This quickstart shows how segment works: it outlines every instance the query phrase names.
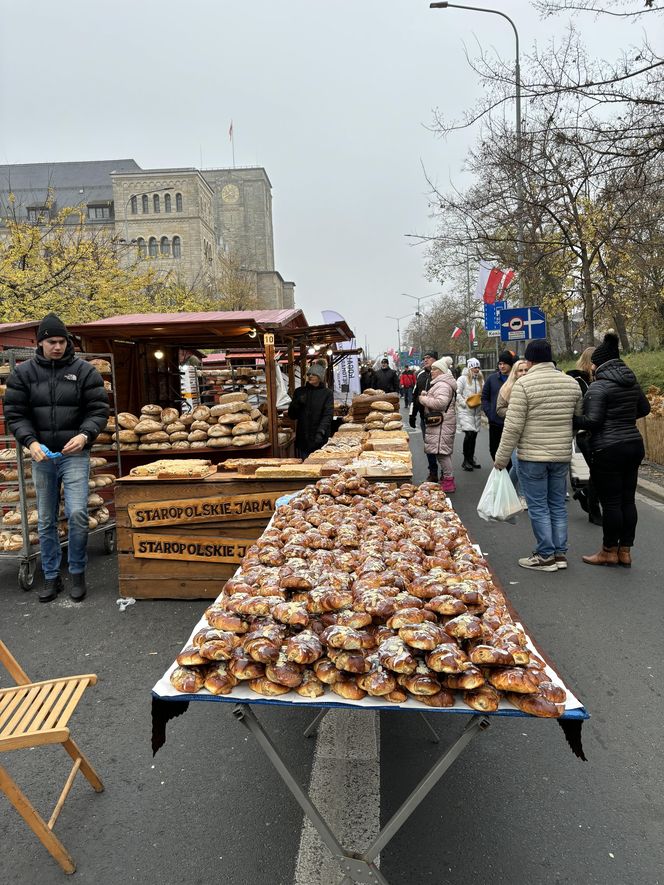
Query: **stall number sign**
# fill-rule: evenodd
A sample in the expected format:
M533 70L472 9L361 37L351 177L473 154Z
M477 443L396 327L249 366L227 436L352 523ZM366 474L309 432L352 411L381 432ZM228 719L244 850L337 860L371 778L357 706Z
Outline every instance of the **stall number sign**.
M157 501L129 505L128 510L131 526L135 528L144 528L193 523L200 523L242 519L252 519L269 516L274 512L276 500L283 495L283 491L276 492L249 494L241 496L219 496L169 501Z
M133 537L134 557L152 559L224 563L241 563L251 540L230 538L214 539L204 536L184 536L134 533Z

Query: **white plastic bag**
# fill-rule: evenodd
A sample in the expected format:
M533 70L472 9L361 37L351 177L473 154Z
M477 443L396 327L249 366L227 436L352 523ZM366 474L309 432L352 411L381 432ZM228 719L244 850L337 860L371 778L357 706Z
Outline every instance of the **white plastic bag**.
M522 509L517 493L511 480L507 469L500 470L493 468L490 474L478 504L477 509L479 516L487 521L491 520L515 522L515 517Z

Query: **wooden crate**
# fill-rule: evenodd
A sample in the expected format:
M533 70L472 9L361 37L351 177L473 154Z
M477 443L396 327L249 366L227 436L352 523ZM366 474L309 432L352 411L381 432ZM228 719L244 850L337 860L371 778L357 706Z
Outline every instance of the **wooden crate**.
M201 480L173 482L151 478L125 477L116 482L117 541L120 595L124 597L190 599L215 598L238 567L244 547L262 534L273 512L273 503L279 496L300 490L308 483L302 479L257 480L253 477L218 473ZM234 517L235 510L245 510L239 517Z

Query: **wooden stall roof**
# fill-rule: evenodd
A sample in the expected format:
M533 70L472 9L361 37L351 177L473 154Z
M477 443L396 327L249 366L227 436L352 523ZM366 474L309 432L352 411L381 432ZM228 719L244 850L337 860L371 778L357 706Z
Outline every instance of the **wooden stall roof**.
M135 341L158 341L164 345L179 344L202 347L219 345L221 343L238 344L237 338L244 338L248 347L252 340L249 334L254 328L258 333L273 332L278 341L284 333L296 333L307 328L307 322L302 311L298 309L280 310L231 311L139 314L120 315L88 323L68 326L71 332L84 338L123 338Z

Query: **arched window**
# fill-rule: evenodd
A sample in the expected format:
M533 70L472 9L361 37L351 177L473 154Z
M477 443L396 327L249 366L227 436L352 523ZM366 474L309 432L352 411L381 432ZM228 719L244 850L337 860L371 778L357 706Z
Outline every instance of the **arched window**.
M160 241L160 253L162 257L168 257L170 254L170 244L168 238L164 236Z
M178 212L182 212L183 210L183 205L182 194L180 193L176 193L176 211Z
M142 210L143 214L147 214L149 211L149 204L148 197L145 193L142 196Z
M131 197L131 214L137 214L138 209L137 208L137 198L135 195Z
M179 259L181 256L181 240L179 236L174 236L172 240L172 250L173 258Z
M155 237L150 237L149 242L148 250L150 258L157 257L158 253L157 241Z
M153 209L155 213L159 213L160 211L160 198L159 194L154 194L153 197Z
M145 258L147 254L147 249L145 239L141 237L137 239L138 254L140 258Z
M170 213L171 211L171 196L168 192L164 196L164 209L166 213Z

